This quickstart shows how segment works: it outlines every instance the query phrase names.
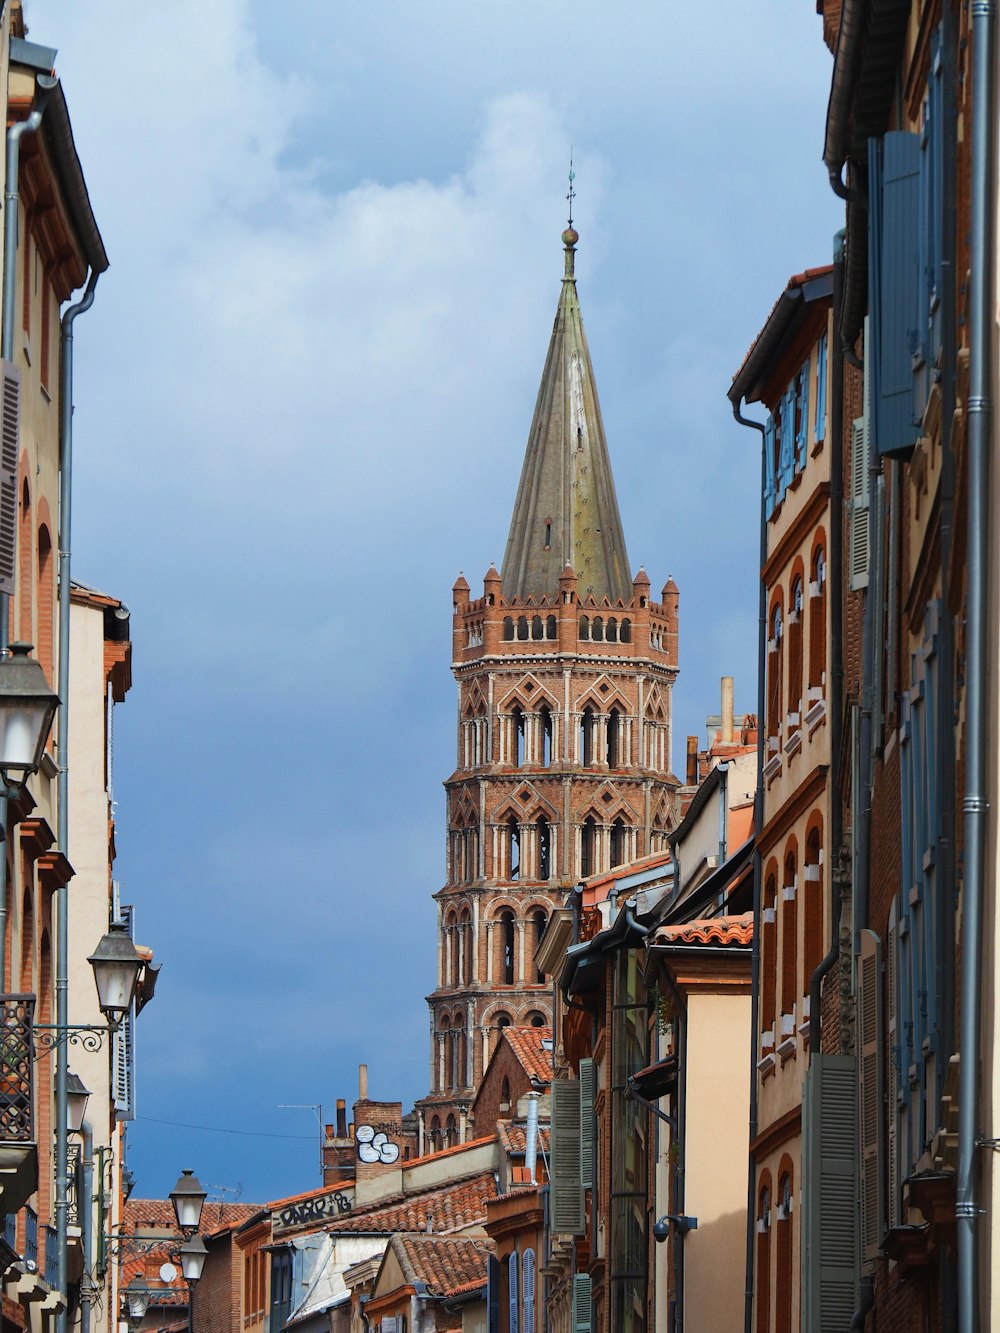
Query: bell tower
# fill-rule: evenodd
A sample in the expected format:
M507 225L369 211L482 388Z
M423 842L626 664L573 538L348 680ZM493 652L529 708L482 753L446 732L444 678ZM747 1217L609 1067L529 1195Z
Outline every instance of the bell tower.
M447 782L447 865L445 886L435 895L439 918L437 985L430 997L430 1094L418 1104L425 1153L494 1129L468 1123L468 1110L503 1026L551 1024L551 980L538 973L533 957L550 913L579 880L663 849L676 820L677 779L671 773L671 699L677 671L678 589L670 579L655 603L644 570L631 578L599 403L577 295L574 262L578 234L571 226L564 232L565 270L500 573L491 565L478 598L461 575L453 588L452 668L458 684L456 768Z

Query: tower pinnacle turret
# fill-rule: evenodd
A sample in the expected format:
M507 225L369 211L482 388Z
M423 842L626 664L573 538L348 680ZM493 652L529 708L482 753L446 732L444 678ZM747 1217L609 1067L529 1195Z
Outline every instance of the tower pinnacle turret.
M577 573L581 598L627 600L631 594L631 577L594 376L577 296L574 263L578 232L570 225L562 234L565 251L565 273L526 450L502 568L503 595L508 598L556 598L563 569L569 563Z

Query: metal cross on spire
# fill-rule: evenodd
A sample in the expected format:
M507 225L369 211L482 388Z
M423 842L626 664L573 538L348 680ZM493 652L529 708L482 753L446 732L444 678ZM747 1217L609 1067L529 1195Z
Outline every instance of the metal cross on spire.
M570 166L568 175L569 187L568 193L566 197L569 204L569 212L568 223L571 228L573 224L573 202L576 196L574 187L575 175L573 168L573 157L571 148Z

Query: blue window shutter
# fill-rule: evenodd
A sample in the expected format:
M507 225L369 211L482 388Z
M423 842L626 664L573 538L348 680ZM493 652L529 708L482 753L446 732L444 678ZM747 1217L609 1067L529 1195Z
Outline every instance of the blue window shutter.
M798 423L795 438L795 469L799 471L804 469L806 462L808 449L809 401L809 365L808 360L800 371L796 383L796 416Z
M795 453L794 437L795 433L795 384L793 383L782 397L780 423L780 443L778 485L776 499L779 503L783 498L784 494L794 477Z
M769 414L765 425L764 440L765 462L765 490L764 494L766 515L770 516L774 506L776 477L775 458L775 423L773 415Z
M518 1279L518 1256L515 1250L508 1258L508 1304L509 1316L508 1321L509 1333L519 1333L519 1302Z
M919 347L920 235L920 136L907 132L896 131L885 134L881 154L881 208L870 212L870 256L869 286L875 330L876 369L873 403L875 422L874 442L881 455L907 455L915 444L919 430L914 420L914 357Z
M826 370L828 338L825 332L820 339L817 347L816 392L816 403L814 433L817 443L825 439L826 389Z

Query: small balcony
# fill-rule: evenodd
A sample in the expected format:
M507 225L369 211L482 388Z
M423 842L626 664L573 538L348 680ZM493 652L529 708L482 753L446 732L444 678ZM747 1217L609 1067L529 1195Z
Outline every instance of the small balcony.
M33 1110L33 1024L35 996L30 994L0 994L0 1211L6 1214L16 1213L36 1190L38 1183L38 1154L34 1131Z

